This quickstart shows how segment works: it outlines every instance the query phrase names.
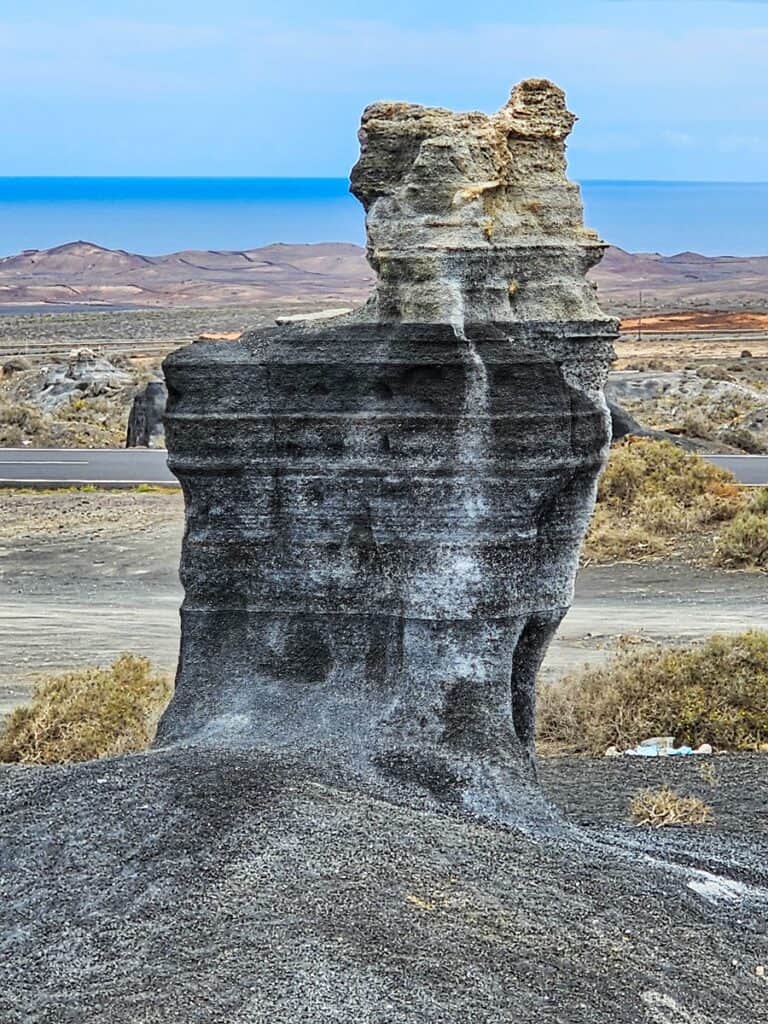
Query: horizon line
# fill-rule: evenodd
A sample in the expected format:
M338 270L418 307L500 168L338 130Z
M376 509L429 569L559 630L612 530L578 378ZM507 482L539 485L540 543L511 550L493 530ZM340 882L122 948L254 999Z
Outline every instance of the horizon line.
M348 182L350 177L341 175L200 175L148 174L143 175L95 174L30 174L28 175L0 175L0 183L14 181L210 181L329 181ZM768 180L750 179L734 179L620 178L573 178L577 182L585 184L655 184L676 185L680 184L701 185L715 184L728 185L768 185Z

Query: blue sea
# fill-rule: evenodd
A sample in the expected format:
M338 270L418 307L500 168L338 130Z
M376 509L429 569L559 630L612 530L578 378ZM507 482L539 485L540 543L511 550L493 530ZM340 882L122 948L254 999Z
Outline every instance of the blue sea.
M365 234L360 204L349 194L346 178L0 178L0 256L80 239L151 256L184 249L248 249L276 242L298 243L328 241L362 242ZM689 250L709 255L765 255L768 251L768 183L716 183L641 181L583 181L586 223L610 242L630 251L650 251L668 254Z

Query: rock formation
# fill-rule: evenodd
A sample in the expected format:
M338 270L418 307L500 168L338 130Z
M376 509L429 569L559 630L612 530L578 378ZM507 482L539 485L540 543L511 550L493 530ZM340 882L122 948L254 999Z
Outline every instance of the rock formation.
M402 104L375 104L364 112L360 159L352 173L352 188L368 210L369 257L380 278L373 299L360 313L325 324L295 325L247 333L238 343L199 343L171 355L164 366L170 392L165 426L171 466L183 485L188 514L181 573L186 592L177 693L160 727L160 742L220 743L291 751L322 776L384 795L511 821L530 797L533 769L534 680L547 645L570 602L578 556L610 434L603 390L616 324L601 315L584 273L600 258L602 244L582 226L578 188L565 178L564 142L573 122L561 91L545 80L520 84L498 115L463 114Z
M628 436L648 437L653 436L653 431L643 426L628 412L617 403L608 401L608 407L611 419L611 442L617 442Z
M34 391L30 396L43 411L50 412L75 399L112 396L131 383L131 376L88 348L72 349L66 364L42 368Z
M164 443L164 432L163 419L167 398L167 390L163 381L150 381L143 390L135 396L132 404L127 427L126 447L162 447Z
M472 323L604 320L586 272L599 262L605 248L594 232L584 228L579 187L566 178L565 141L576 118L566 109L564 93L550 82L533 79L516 86L505 106L492 117L481 113L457 114L445 109L379 102L364 110L360 132L361 155L351 174L351 190L367 209L368 259L378 276L375 294L366 312L373 320L440 323Z

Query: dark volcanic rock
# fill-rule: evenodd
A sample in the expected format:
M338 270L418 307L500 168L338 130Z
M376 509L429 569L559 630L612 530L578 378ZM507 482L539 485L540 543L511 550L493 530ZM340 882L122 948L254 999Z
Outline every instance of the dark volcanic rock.
M677 828L661 839L609 825L612 796L622 789L622 804L645 777L678 767L610 761L604 801L581 796L573 777L600 792L603 764L586 761L547 765L546 778L582 821L601 814L601 830L521 832L489 827L448 814L428 814L317 784L303 767L272 752L180 749L86 765L44 769L4 768L0 773L3 845L0 861L0 1019L3 1024L554 1024L763 1024L766 1020L766 982L755 969L768 963L765 907L755 903L756 888L768 884L766 839ZM757 757L750 771L736 771L729 793L754 792L753 806L765 805L767 786ZM738 883L716 877L725 864ZM725 786L730 769L719 768Z
M188 506L181 575L186 591L177 693L161 724L158 741L263 745L297 754L321 777L375 793L508 822L542 807L533 772L534 684L547 645L570 603L578 556L610 435L603 392L617 324L600 313L585 274L602 255L602 243L583 227L579 190L565 178L564 141L573 123L560 89L541 81L522 83L497 115L461 114L400 104L375 104L363 114L360 160L352 172L352 189L366 206L370 261L379 274L376 292L361 313L323 325L299 325L247 334L237 344L197 344L166 360L168 462L182 483Z
M224 742L294 750L381 794L410 794L508 821L521 797L516 783L531 778L534 678L547 645L570 601L578 556L607 442L607 414L599 391L579 382L579 373L600 382L611 355L610 334L602 323L468 326L463 339L447 324L351 325L282 328L248 335L239 343L191 345L165 362L170 395L166 423L169 463L183 484L188 506L181 576L186 590L181 661L176 696L160 727L160 742Z
M616 442L629 435L636 436L652 436L654 432L644 427L629 413L618 404L608 401L608 407L611 419L611 429L612 441Z
M163 420L167 399L167 390L163 381L151 381L135 396L129 416L126 441L126 448L141 446L148 447L162 447L164 443L164 429Z

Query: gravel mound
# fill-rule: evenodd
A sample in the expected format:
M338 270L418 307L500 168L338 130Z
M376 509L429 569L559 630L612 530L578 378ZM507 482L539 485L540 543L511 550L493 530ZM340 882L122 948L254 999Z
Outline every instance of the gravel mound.
M547 788L581 821L603 820L600 829L559 823L514 831L382 801L314 781L298 764L263 753L178 748L83 765L45 769L2 768L2 924L0 946L0 1021L7 1024L251 1024L258 1022L348 1022L352 1024L497 1024L501 1022L657 1022L661 1024L732 1024L768 1020L768 983L759 968L768 965L768 853L765 829L750 817L768 791L760 758L716 758L724 792L730 775L757 794L745 811L742 831L735 812L726 831L675 829L663 839L614 823L624 814L626 796L654 772L680 770L671 766L558 759L542 765ZM580 803L578 794L600 779L604 781Z

